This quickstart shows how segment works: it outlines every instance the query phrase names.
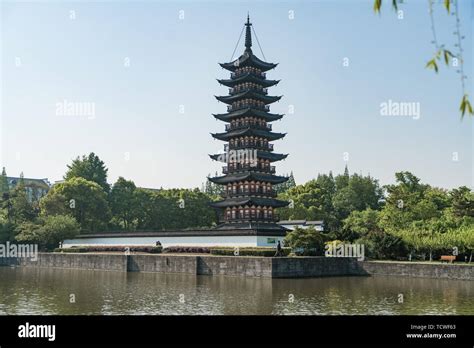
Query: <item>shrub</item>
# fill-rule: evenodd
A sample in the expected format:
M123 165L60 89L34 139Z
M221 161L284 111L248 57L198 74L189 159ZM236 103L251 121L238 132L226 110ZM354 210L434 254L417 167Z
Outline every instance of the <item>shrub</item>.
M371 233L365 237L359 239L354 243L364 244L365 252L366 256L370 258L379 259L399 259L406 258L408 253L408 249L406 244L400 237L390 234L382 232L375 233Z
M273 257L276 252L276 248L268 247L239 247L241 248L233 247L211 247L209 252L213 255L230 256L254 256ZM282 252L283 256L287 256L291 253L291 248L282 248Z
M162 251L165 253L210 253L210 249L209 247L195 246L171 246L166 248Z
M324 244L327 239L327 237L320 232L315 230L313 226L305 229L297 227L292 231L288 233L284 240L284 244L288 246L298 255L312 256L319 255L323 255L324 251Z
M157 253L162 253L162 246L125 246L127 245L119 246L115 245L105 246L97 246L80 246L78 247L74 246L69 248L57 248L53 250L56 252L77 253L92 252L123 252L127 251L134 252Z
M73 217L66 215L53 215L55 216L50 216L40 219L36 222L24 222L17 226L16 230L18 234L16 237L17 241L25 243L33 243L38 244L41 250L51 250L61 242L62 240L75 237L80 232L80 226Z

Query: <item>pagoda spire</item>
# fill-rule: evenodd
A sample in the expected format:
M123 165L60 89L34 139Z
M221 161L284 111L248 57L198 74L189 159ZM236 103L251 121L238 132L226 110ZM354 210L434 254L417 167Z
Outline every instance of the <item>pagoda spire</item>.
M251 51L252 42L251 33L251 24L252 26L251 22L250 24L249 13L247 17L247 21L245 24L246 28L245 43L246 51Z

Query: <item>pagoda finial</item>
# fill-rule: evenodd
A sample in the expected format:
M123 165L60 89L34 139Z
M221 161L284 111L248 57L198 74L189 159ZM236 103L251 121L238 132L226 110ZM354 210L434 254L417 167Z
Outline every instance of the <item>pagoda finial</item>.
M247 21L245 24L246 28L245 44L246 50L251 50L252 42L251 34L251 30L250 26L252 25L250 22L249 14L248 12Z

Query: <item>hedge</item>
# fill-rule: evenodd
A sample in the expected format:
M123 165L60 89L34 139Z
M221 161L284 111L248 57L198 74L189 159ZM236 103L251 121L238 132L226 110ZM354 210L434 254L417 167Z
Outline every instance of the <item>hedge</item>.
M271 257L275 256L276 248L270 247L239 247L241 248L233 247L214 247L209 249L212 255L235 256L258 256ZM282 256L287 256L291 253L291 248L282 248Z
M194 246L171 246L166 248L162 251L165 253L210 253L210 248L208 247Z
M119 246L115 245L113 246L85 246L75 247L75 246L68 248L58 248L54 249L54 252L78 253L93 252L123 252L127 251L134 252L157 253L162 253L162 246L125 246L127 245Z

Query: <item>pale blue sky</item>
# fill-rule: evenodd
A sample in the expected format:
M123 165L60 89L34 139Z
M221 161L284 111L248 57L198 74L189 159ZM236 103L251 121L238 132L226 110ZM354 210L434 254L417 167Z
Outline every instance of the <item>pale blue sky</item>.
M283 81L271 91L284 97L271 111L288 115L273 125L276 132L288 132L287 137L274 143L276 151L291 154L286 160L277 163L277 173L285 174L293 170L297 183L303 183L320 173L341 173L344 168L343 152L349 152L348 166L351 172L369 173L385 184L393 182L395 171L409 170L430 184L447 188L473 184L473 123L469 118L461 122L458 108L462 93L458 74L442 65L438 75L423 67L434 51L426 1L412 1L402 6L404 18L399 20L386 1L381 16L373 14L371 1L340 1L258 2L231 1L135 2L120 1L79 3L75 2L2 3L1 10L1 114L1 166L6 166L8 174L59 180L74 157L94 151L107 163L110 183L121 175L144 187L200 187L206 175L220 169L221 165L210 160L207 155L222 149L222 142L212 139L209 132L222 132L224 124L215 120L211 113L225 113L225 105L216 101L213 96L227 94L227 89L214 79L229 76L217 63L229 61L248 11L268 62L281 63L266 76ZM472 96L473 63L473 10L471 1L459 1L468 87ZM421 118L380 116L380 104L387 101L420 102ZM454 17L446 15L444 8L437 4L435 16L439 41L452 48L455 41ZM95 117L56 115L56 102L95 102ZM342 66L344 57L349 58L349 67ZM290 104L294 106L294 114L287 114ZM254 53L261 55L254 39ZM236 52L243 53L242 40ZM289 19L289 11L294 11L294 19ZM184 114L179 113L180 105L184 105ZM128 57L131 66L123 66ZM452 161L455 151L459 161ZM185 19L179 18L181 9Z

